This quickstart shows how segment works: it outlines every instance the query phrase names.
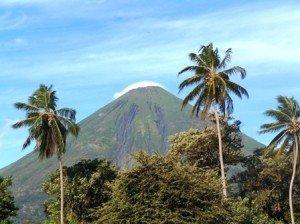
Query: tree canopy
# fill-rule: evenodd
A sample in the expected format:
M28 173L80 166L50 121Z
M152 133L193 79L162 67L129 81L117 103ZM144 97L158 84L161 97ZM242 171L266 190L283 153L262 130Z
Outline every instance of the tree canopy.
M194 166L184 165L175 161L169 160L162 156L158 155L150 156L144 153L138 153L135 157L138 163L134 168L127 171L122 172L117 180L112 183L112 199L104 205L100 212L101 216L98 223L197 223L215 223L219 221L224 224L229 216L222 201L222 196L220 190L221 185L217 171L212 170L205 170Z
M65 182L65 193L66 221L91 222L95 219L93 212L96 208L100 207L103 203L108 201L110 197L106 184L114 180L117 174L116 168L108 161L95 159L96 160L83 160L73 166L64 168ZM49 178L43 183L43 189L51 198L45 202L45 210L49 220L58 221L59 219L59 193L60 189L59 180L59 173L58 171L49 176Z
M178 133L170 137L169 141L170 143L169 156L175 156L179 157L184 160L191 165L196 165L202 168L219 169L219 161L217 148L218 146L218 139L217 134L215 129L211 127L208 127L203 130L191 129L188 131ZM242 138L242 134L240 130L240 121L226 122L221 122L221 123L224 130L222 136L222 140L224 143L224 159L227 165L235 165L238 163L243 162L242 147L243 149Z
M0 224L10 223L9 219L17 214L17 212L18 208L15 206L14 199L13 195L10 189L12 182L11 178L7 177L0 177Z

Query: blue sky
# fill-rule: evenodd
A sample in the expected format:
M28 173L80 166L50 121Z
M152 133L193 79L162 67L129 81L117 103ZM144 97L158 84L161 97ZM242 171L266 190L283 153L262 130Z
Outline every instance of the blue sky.
M112 100L114 95L132 83L148 80L159 83L172 93L177 94L177 87L180 81L176 75L182 67L189 64L187 54L197 50L200 45L212 42L223 51L230 47L233 49L232 65L237 64L246 68L249 76L241 82L250 92L250 100L236 101L234 115L243 122L241 130L264 143L268 142L271 136L267 135L262 136L257 133L259 127L266 119L262 114L264 110L276 106L275 97L280 94L294 96L300 101L299 69L300 61L300 1L234 1L166 0L162 1L154 0L54 0L0 0L0 157L0 167L5 166L27 154L30 150L21 151L21 146L26 135L26 130L11 130L10 125L24 115L13 108L13 102L23 101L42 83L54 85L60 99L60 105L77 108L79 121Z

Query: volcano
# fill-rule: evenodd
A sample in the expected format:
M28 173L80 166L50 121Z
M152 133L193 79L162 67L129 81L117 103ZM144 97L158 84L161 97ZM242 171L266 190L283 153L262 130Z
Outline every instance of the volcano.
M67 141L67 151L63 158L65 165L69 166L83 159L105 158L114 161L120 168L124 168L128 167L132 164L131 155L139 150L143 150L149 153L155 152L165 154L168 148L168 139L170 135L193 128L202 129L207 125L198 118L190 116L191 105L181 112L180 107L182 100L160 87L155 86L149 87L138 88L128 92L92 114L80 122L81 131L77 139L69 138ZM0 170L0 175L9 175L13 177L13 189L19 209L18 221L40 219L44 216L42 204L46 197L41 191L41 184L50 172L58 169L58 163L56 157L42 161L38 161L36 152L32 152L27 155L16 162ZM243 135L244 151L245 154L250 154L256 149L263 145L246 135Z

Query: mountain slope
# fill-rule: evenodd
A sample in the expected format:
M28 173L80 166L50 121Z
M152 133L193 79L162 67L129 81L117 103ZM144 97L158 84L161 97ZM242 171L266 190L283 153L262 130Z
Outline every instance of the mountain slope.
M145 87L132 90L94 113L80 122L81 132L77 139L72 138L67 140L67 152L64 158L65 165L71 165L77 162L81 159L106 158L113 160L121 167L127 167L131 165L130 154L142 149L150 153L156 152L165 153L168 147L168 137L172 134L192 128L202 128L206 125L198 119L190 117L189 108L182 111L180 109L181 100L160 87ZM53 158L43 161L37 161L36 153L32 152L16 162L1 170L0 175L13 175L14 190L20 211L20 219L23 220L34 217L39 218L43 216L42 203L46 196L40 192L40 185L50 172L58 168L57 159ZM249 154L258 147L262 145L244 134L243 138L245 147L245 153Z

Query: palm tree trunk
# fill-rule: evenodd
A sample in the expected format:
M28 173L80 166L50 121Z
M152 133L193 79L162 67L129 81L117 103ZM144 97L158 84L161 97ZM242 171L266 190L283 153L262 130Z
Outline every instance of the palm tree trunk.
M220 127L219 120L219 115L216 109L214 112L216 122L218 138L219 150L219 157L221 173L221 177L222 187L223 196L226 200L227 196L227 190L226 181L225 170L223 156L222 140Z
M295 224L295 221L293 207L293 200L292 196L293 192L294 179L295 179L297 165L298 153L298 138L296 134L294 135L295 143L293 158L293 168L292 175L289 188L289 204L290 208L291 222L293 224Z
M63 168L62 159L60 155L59 159L60 175L60 193L61 191L60 197L61 201L60 199L60 223L63 224L64 224L64 194L63 177Z

